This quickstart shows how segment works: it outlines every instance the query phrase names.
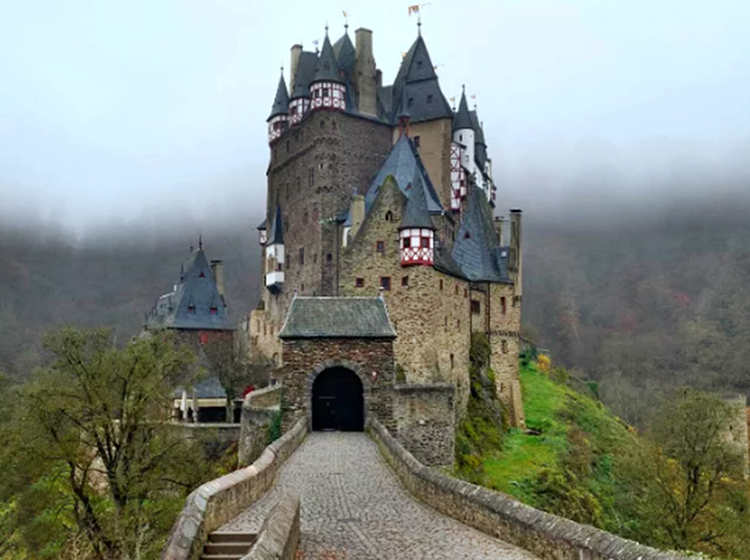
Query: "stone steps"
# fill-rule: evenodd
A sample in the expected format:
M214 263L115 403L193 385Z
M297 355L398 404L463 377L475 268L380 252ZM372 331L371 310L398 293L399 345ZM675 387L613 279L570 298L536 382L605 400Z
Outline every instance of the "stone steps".
M256 538L256 534L241 532L215 532L209 535L208 543L205 544L201 560L239 560L248 553L254 543Z

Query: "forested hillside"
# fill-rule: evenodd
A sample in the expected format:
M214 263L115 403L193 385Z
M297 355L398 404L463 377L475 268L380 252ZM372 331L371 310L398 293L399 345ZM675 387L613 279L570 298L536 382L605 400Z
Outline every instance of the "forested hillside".
M706 196L689 203L662 206L630 205L618 213L610 209L606 218L594 211L568 215L540 215L527 205L524 245L524 322L527 334L541 346L549 349L555 361L599 382L599 392L604 401L630 422L642 424L662 390L688 384L706 389L750 393L750 261L749 196ZM209 258L225 260L230 312L237 321L257 303L259 255L255 226L261 219L251 218L218 224L194 221L184 227L161 231L155 226L87 235L81 241L48 228L0 228L0 370L21 378L40 362L39 342L42 333L57 324L115 327L118 337L126 338L136 334L157 296L170 290L191 243L195 244L201 230Z

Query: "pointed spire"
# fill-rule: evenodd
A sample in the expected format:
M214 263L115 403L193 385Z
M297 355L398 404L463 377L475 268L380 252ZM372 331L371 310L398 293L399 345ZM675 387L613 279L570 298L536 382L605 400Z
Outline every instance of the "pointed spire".
M462 86L462 93L458 111L455 115L453 123L453 130L464 129L472 129L471 117L468 108L468 104L466 99L465 86Z
M269 229L269 237L266 245L284 244L282 218L280 206L276 206L276 210Z
M289 106L289 97L283 74L283 66L281 69L281 73L274 102L272 106L271 112L267 120L267 121L271 120L275 116L288 114Z
M407 186L408 199L401 224L399 229L416 228L435 229L430 217L426 199L424 182L421 174L421 170L417 167L409 189Z
M326 35L324 39L323 46L318 61L315 77L313 82L324 81L333 81L342 83L340 71L332 45L328 36L326 26Z

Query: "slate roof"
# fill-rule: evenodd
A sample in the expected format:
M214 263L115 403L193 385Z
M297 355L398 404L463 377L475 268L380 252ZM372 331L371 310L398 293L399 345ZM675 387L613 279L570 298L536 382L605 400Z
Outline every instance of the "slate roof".
M455 240L452 256L467 278L472 281L484 281L500 283L511 283L507 273L507 268L500 260L501 253L497 233L494 227L492 210L483 191L471 182L469 186L468 202L466 211L463 215Z
M318 57L316 53L304 51L300 53L298 61L297 69L295 74L294 85L291 95L291 99L303 97L310 98L310 85L315 76Z
M435 227L431 220L425 196L425 187L421 172L418 168L410 184L407 188L408 194L408 199L400 227L400 229L413 228L425 228L434 230Z
M192 395L194 389L196 398L201 399L212 399L227 398L227 394L217 377L208 377L196 383L191 387L187 389L187 397L189 402ZM181 386L173 391L173 398L178 399L182 398L182 391L186 388Z
M391 99L398 100L398 107L393 107L395 115L402 109L402 98L406 98L411 117L412 123L431 120L439 118L453 118L453 112L448 102L441 91L435 71L426 46L423 39L420 35L406 54L394 82L394 93ZM405 95L402 89L406 88ZM410 105L407 101L412 100Z
M483 130L478 118L477 111L473 109L470 113L471 126L475 133L475 160L483 174L487 158L487 149Z
M365 196L366 208L368 212L378 193L381 186L389 174L393 176L403 194L407 197L411 196L406 187L411 184L417 171L421 172L427 206L430 213L440 213L444 211L437 194L422 163L418 157L412 142L406 135L402 135L397 141L369 187Z
M466 98L465 90L463 88L458 110L455 115L453 122L453 130L464 129L470 129L474 127L469 113L468 104Z
M292 302L279 337L283 339L316 338L395 338L396 334L390 321L384 300L380 298L352 297L295 297Z
M330 81L343 83L337 59L327 33L326 34L320 55L317 62L316 71L312 82L325 81Z
M259 230L266 230L267 224L267 220L264 219L262 223L255 229Z
M346 80L349 81L356 61L356 50L352 42L347 33L346 33L333 44L333 49L340 70L344 72Z
M280 206L277 206L269 230L267 245L280 244L284 244L283 227L281 211Z
M173 291L160 297L146 320L146 328L152 328L215 330L235 330L216 286L209 263L202 248L200 248L191 254L184 268L180 282L176 284ZM210 312L213 307L215 312Z
M452 256L448 248L438 244L435 249L434 254L434 268L452 276L463 279L467 279L461 268Z
M280 77L274 102L272 106L271 112L267 120L270 121L274 116L288 114L289 106L289 98L283 74Z

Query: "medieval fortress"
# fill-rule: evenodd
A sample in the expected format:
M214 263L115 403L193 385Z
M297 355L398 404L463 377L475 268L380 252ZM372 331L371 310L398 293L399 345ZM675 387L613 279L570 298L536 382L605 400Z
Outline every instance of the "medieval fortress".
M299 45L292 45L289 86L282 73L267 122L270 153L267 175L266 220L258 227L264 270L262 299L246 323L251 355L271 360L277 366L275 378L291 390L290 402L311 416L314 403L311 372L333 367L354 369L363 383L365 409L378 410L386 425L399 404L389 402L384 384L421 387L452 385L455 394L447 401L459 419L465 410L470 390L469 353L472 332L485 332L491 345L491 367L495 374L496 392L508 413L510 425L523 426L524 420L518 371L522 293L521 210L511 209L509 227L493 215L498 200L484 134L477 112L469 109L464 91L455 111L442 93L425 41L420 34L409 49L392 84L386 86L374 59L372 31L357 29L354 44L347 32L332 45L327 32L319 53L306 51ZM373 370L373 364L392 354L392 363Z

